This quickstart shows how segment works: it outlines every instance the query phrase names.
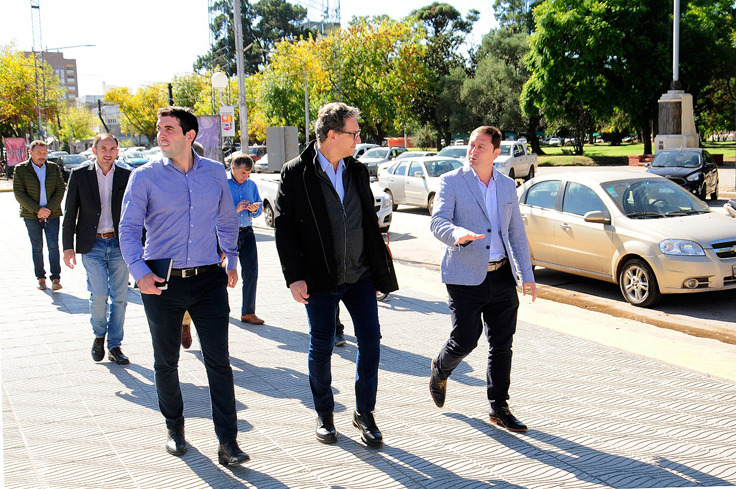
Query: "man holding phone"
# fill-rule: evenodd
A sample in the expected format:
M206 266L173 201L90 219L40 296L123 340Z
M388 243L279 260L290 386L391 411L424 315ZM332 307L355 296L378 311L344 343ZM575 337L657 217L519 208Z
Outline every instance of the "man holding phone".
M257 247L252 225L252 219L261 215L262 211L262 201L255 183L249 178L253 165L253 161L249 155L237 152L232 159L230 172L228 176L229 187L238 218L239 233L238 238L238 253L242 271L242 283L243 297L241 315L241 322L260 325L266 322L255 315L256 290L258 274Z

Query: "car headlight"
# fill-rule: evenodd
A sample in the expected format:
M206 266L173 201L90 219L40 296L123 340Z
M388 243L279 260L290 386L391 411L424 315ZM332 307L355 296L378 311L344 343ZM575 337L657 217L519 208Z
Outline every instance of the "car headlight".
M697 181L701 179L701 174L699 173L694 173L686 177L686 180L692 182Z
M706 255L701 245L695 242L687 240L671 239L667 239L659 243L660 250L663 254L672 255L702 256Z
M382 200L381 205L381 209L385 209L391 206L392 205L392 201L391 197L387 194L384 194L384 198Z

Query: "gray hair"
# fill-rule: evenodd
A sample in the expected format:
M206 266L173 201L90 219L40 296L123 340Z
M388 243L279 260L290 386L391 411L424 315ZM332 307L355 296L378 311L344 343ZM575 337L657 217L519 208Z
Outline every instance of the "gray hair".
M315 134L319 142L326 140L329 130L341 131L344 127L345 122L347 119L360 117L360 110L355 107L349 106L341 102L335 102L324 105L320 108L317 121L315 123Z

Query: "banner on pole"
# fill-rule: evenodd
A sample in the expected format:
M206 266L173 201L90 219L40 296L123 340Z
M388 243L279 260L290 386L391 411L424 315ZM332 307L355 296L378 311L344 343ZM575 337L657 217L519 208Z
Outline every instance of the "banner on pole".
M234 112L234 106L220 106L221 129L221 133L222 137L235 137Z
M5 138L5 144L7 155L7 166L14 166L28 159L26 148L26 142L24 138Z

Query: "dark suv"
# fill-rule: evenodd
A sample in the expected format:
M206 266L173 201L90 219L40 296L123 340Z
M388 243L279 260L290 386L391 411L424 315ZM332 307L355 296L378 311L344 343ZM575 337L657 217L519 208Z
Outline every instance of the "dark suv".
M657 153L647 171L665 177L696 195L703 201L710 195L711 200L717 200L718 196L719 176L717 167L710 154L705 150L698 148L663 150Z

